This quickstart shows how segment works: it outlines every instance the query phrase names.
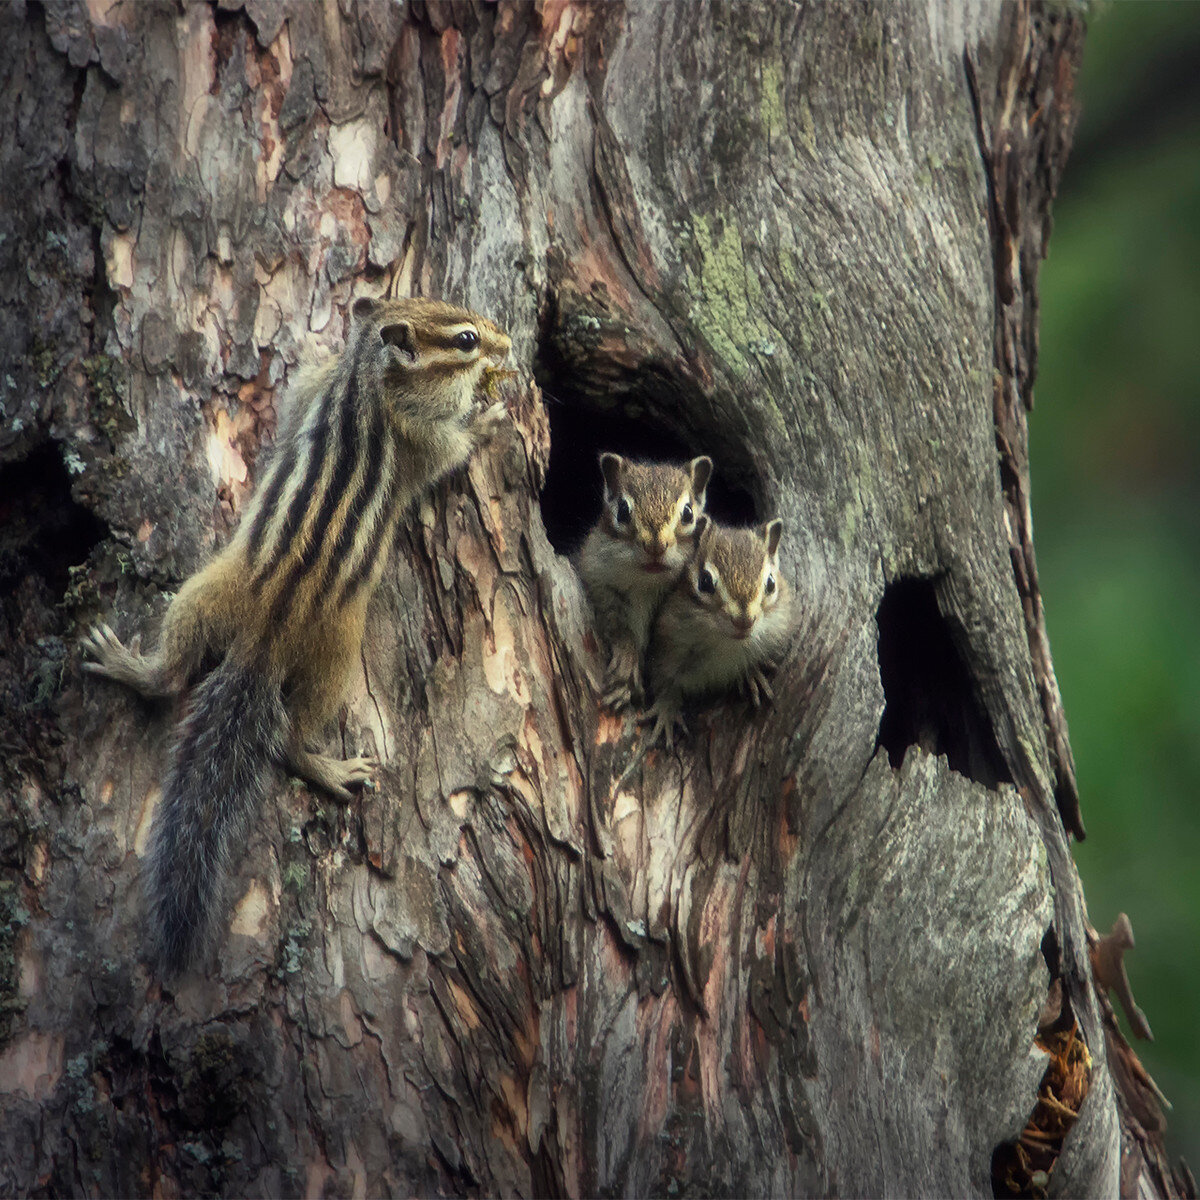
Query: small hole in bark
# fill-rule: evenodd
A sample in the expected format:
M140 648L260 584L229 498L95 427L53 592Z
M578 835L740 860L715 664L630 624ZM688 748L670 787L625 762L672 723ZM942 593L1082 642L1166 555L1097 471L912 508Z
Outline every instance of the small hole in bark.
M598 461L601 451L612 451L638 460L684 462L702 453L712 457L717 467L707 489L707 511L717 520L735 525L751 524L758 518L750 494L721 477L721 445L695 446L641 414L636 403L606 411L551 390L551 385L543 384L543 393L549 416L551 443L549 466L540 502L543 520L550 542L559 554L568 554L580 545L601 514L603 487Z
M1057 937L1053 925L1046 931L1041 944L1041 951L1052 981L1061 975L1061 953Z
M899 768L909 746L917 746L929 753L946 755L951 769L989 787L1012 780L968 670L955 645L950 628L939 610L934 583L926 579L904 579L888 584L877 613L879 667L886 701L876 744L886 749L892 768Z
M232 60L239 49L244 50L251 41L249 30L240 12L232 12L219 10L214 13L211 41L219 72ZM210 87L210 94L220 94L220 79L216 77Z
M10 595L18 583L31 574L44 579L53 595L62 596L69 583L68 568L84 563L94 546L107 534L104 524L70 496L70 478L55 444L45 443L25 458L0 469L0 591Z

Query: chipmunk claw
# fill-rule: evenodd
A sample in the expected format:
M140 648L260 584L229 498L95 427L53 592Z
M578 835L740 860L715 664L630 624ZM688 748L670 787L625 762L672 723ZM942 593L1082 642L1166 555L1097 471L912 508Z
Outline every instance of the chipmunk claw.
M379 767L378 760L372 757L357 757L344 760L309 751L301 745L293 744L285 755L284 765L297 777L325 792L342 802L350 802L355 798L351 788L373 786L373 778Z
M601 700L604 705L619 714L632 708L639 707L643 699L642 689L635 681L623 676L616 676L606 680Z
M638 725L652 725L647 738L647 749L660 744L667 750L673 749L679 736L687 737L687 725L678 709L659 700L639 716Z
M622 646L614 651L607 666L601 694L601 702L618 714L634 707L640 707L644 699L644 691L641 680L637 652Z
M371 756L359 756L344 761L345 776L344 783L350 786L357 785L374 786L374 777L380 767L377 759Z
M112 676L122 662L133 657L108 624L101 622L91 628L80 640L80 646L84 653L91 656L92 661L85 661L81 664L84 670L100 676Z
M767 676L763 668L771 669L771 664L757 664L752 666L740 682L740 688L742 692L756 709L762 707L764 702L770 702L774 700L774 693Z
M339 761L331 772L330 789L338 799L347 802L353 800L354 794L350 789L374 790L376 786L374 777L380 766L377 759L367 756L361 756Z

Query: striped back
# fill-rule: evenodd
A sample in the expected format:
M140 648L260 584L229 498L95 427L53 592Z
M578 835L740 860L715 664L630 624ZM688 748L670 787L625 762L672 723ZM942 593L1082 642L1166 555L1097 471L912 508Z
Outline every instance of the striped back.
M293 394L297 405L279 425L279 440L234 543L244 559L250 611L263 623L255 644L302 647L308 643L306 626L316 618L333 617L370 591L380 575L407 503L431 482L466 458L472 444L465 434L481 377L507 354L511 341L494 323L464 309L423 298L355 301L350 337L340 359L298 380Z
M384 406L359 390L360 373L344 361L327 379L327 387L317 396L291 438L278 447L242 526L250 590L269 628L298 627L324 609L345 607L380 570L400 513L392 500L396 487L397 449L385 420Z

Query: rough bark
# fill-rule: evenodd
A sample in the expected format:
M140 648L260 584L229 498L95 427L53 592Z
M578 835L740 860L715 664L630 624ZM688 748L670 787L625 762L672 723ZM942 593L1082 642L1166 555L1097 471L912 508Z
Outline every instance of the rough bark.
M10 929L0 945L0 1188L9 1193L166 1194L990 1194L995 1148L1016 1139L1033 1112L1048 1055L1034 1043L1052 993L1091 1054L1084 1101L1046 1186L1053 1193L1173 1190L1158 1138L1161 1117L1088 966L1088 927L1066 832L1082 832L1066 731L1044 632L1031 540L1025 423L1036 363L1036 271L1070 134L1078 17L1019 5L361 4L246 0L176 7L116 2L9 8L0 16L2 505L6 506L0 869ZM361 678L338 733L345 752L380 755L380 785L344 810L281 778L246 849L231 926L213 970L165 991L145 968L138 874L173 718L80 675L73 637L96 615L134 635L237 522L280 396L307 345L337 349L353 295L441 294L497 318L515 338L514 429L414 513L370 619ZM639 730L597 708L600 653L567 548L599 501L594 455L603 446L714 456L727 514L785 517L785 560L802 609L800 637L763 715L731 700L697 714L681 751L639 758Z

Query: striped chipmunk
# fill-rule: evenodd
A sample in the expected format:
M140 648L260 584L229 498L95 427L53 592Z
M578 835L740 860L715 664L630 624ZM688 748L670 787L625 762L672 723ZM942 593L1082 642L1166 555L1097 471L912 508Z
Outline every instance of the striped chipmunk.
M704 516L696 535L695 548L678 582L661 607L651 636L648 672L654 703L640 719L653 725L649 741L672 744L676 726L683 727L681 708L686 699L718 694L738 685L756 706L774 697L766 675L777 667L792 636L791 596L777 560L783 521L776 519L752 529L722 527Z
M165 977L198 964L217 940L227 906L227 881L265 796L272 762L339 799L350 799L349 787L368 781L377 763L368 758L336 759L309 749L339 707L359 657L368 602L387 562L398 524L414 500L491 436L506 417L502 402L483 409L475 393L500 372L511 341L494 323L462 308L429 299L356 300L346 345L340 356L302 373L283 412L262 479L230 544L182 586L165 615L156 653L144 657L125 648L106 624L97 625L85 639L86 669L154 698L181 694L215 661L218 665L196 683L168 760L145 873L157 968Z
M598 630L608 646L609 656L602 701L617 711L643 700L642 662L656 610L684 568L705 503L707 484L713 469L712 459L701 456L681 467L663 463L638 463L609 452L599 456L605 486L602 516L578 552L576 562L595 613Z

